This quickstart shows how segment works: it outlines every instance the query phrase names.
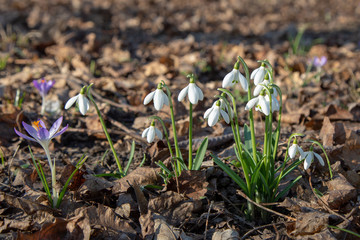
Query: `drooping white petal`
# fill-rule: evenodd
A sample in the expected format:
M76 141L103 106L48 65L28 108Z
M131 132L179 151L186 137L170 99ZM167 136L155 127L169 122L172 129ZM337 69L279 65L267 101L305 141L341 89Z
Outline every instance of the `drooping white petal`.
M76 101L78 98L80 94L77 95L71 98L67 101L65 105L65 109L69 109Z
M213 126L218 122L220 114L220 108L219 106L215 106L211 112L208 119L208 124L211 128Z
M310 166L313 160L314 156L313 152L311 151L303 153L306 154L307 154L307 155L304 162L304 169L307 170Z
M160 89L156 89L155 92L155 94L153 99L154 103L154 106L157 111L161 110L162 106L163 108L164 102L164 98L162 94L164 92Z
M274 95L272 95L272 109L273 113L275 111L279 111L280 109L280 105L278 101Z
M258 96L259 100L258 102L261 108L261 111L267 116L268 116L270 112L270 108L268 103L262 95L260 95Z
M213 107L212 107L208 109L207 109L204 114L204 119L208 118L210 114L213 110Z
M291 159L295 157L297 150L297 144L293 144L289 149L288 152L289 156Z
M248 83L246 78L239 72L239 80L241 85L245 92L246 91L247 93L248 89Z
M167 94L166 94L162 91L161 90L162 98L163 98L163 102L165 105L169 105L169 100Z
M221 115L227 124L231 123L230 122L230 119L228 114L224 111L220 109L220 111Z
M148 143L154 142L153 141L155 137L155 130L154 126L150 126L149 129L148 133L147 134L147 139Z
M188 93L189 85L185 87L185 88L181 90L178 96L178 100L179 102L183 100Z
M253 94L255 95L253 96L258 96L263 88L265 87L260 84L258 84L255 88Z
M197 94L198 92L196 91L196 87L195 83L191 83L187 86L189 86L189 90L188 94L189 100L192 104L197 104L198 100L198 94Z
M254 84L257 85L263 81L265 76L265 68L261 66L256 74L255 73L254 80Z
M84 94L80 94L80 97L79 95L78 100L79 110L82 115L85 115L89 108L89 102L85 95Z
M202 90L197 86L196 85L196 89L198 93L197 92L199 100L201 101L205 98L204 97Z
M150 127L146 128L142 133L142 138L146 137L148 133Z
M154 90L153 92L149 93L145 98L143 104L146 105L153 99L155 92Z
M258 103L259 99L259 97L256 97L254 98L249 101L248 102L245 107L245 110L248 110L252 108Z
M297 146L297 150L300 154L300 158L298 159L302 160L305 156L304 157L304 152L300 146Z
M255 76L259 70L259 68L256 69L251 73L250 78L253 79L254 79Z
M161 139L163 138L162 132L156 128L155 129L155 133L158 138Z
M318 154L314 152L315 157L316 157L322 166L326 166L325 165L323 158Z
M223 80L222 82L222 86L223 88L232 87L235 83L234 81L233 83L234 77L234 72L233 70L227 74L226 75Z

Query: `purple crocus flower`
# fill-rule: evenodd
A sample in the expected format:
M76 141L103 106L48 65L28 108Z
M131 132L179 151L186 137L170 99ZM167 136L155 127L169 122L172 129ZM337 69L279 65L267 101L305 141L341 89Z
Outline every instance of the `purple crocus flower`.
M320 57L322 58L316 57L314 57L313 61L313 65L318 68L320 68L326 64L327 60L328 59L324 56Z
M59 119L57 119L50 129L51 130L47 130L45 123L41 120L36 121L32 122L32 126L24 122L22 122L23 127L24 127L27 132L31 137L28 136L18 131L14 128L15 131L17 135L25 139L39 143L44 149L46 151L48 151L49 144L52 139L60 135L66 131L68 127L68 125L67 125L58 132L59 128L61 125L63 119L62 115Z
M55 83L55 81L54 80L50 80L48 81L43 78L40 80L34 80L33 83L36 89L37 88L39 91L41 96L43 96L43 97L47 95L48 91L52 88Z

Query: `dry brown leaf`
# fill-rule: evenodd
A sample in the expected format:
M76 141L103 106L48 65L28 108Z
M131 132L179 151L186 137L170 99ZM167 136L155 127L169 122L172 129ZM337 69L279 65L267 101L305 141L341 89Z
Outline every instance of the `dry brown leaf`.
M337 145L345 143L345 129L343 123L336 123L332 124L330 121L329 117L325 117L323 121L323 124L320 133L320 137L323 141L323 145L326 147L330 147L334 145Z
M188 197L197 200L203 198L207 191L207 187L209 184L206 180L206 173L203 171L196 171L184 170L178 178L179 188L180 193L183 194ZM169 181L169 182L167 186L167 190L170 190L176 192L177 190L176 182L175 178L174 178Z
M155 231L154 226L155 225L153 217L152 218L153 214L151 211L149 211L145 214L140 216L139 221L141 228L142 237L145 239L153 239L153 237L152 237Z
M217 231L213 234L212 239L213 240L232 240L239 239L240 237L238 232L232 229L226 229L228 230L221 231Z
M300 213L296 218L297 222L293 224L289 224L287 227L288 234L294 237L297 236L301 236L312 235L316 233L318 233L326 229L329 222L330 214L323 213L316 211L312 211L314 212Z
M156 184L160 180L160 176L158 174L159 169L157 168L141 167L136 169L130 173L126 176L114 182L114 185L112 191L114 192L112 193L127 192L130 186L129 184L134 184L135 182L140 186L142 186L150 184Z
M328 194L322 196L322 200L328 204L330 208L335 209L340 209L341 206L348 203L351 200L356 200L357 192L356 188L353 187L346 179L343 175L339 174L340 175L327 182L327 183L329 190Z

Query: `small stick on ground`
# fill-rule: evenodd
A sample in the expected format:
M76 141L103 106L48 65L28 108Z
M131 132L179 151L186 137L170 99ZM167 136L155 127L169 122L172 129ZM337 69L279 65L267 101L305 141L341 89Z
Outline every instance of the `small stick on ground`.
M282 222L268 224L261 226L255 228L249 231L245 234L243 236L240 240L248 239L247 238L248 236L254 232L261 229L269 227L274 227L275 231L276 231L276 230L275 226L277 225L289 223L284 221Z
M213 201L211 201L210 204L207 214L206 222L205 226L204 239L205 240L206 240L208 226L208 222L211 209L212 209Z

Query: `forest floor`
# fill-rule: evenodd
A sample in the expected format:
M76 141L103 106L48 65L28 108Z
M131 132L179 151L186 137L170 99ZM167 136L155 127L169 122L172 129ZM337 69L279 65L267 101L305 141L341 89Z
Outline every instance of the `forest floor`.
M211 1L166 0L134 1L31 0L0 0L0 143L1 149L0 184L0 239L310 239L358 239L353 235L328 225L360 233L360 5L358 0L337 1L333 0ZM281 164L284 160L289 136L294 132L305 134L297 140L305 152L310 148L309 138L323 144L329 158L334 177L330 178L328 165L322 166L316 161L305 171L302 163L280 183L282 189L299 176L303 176L279 202L263 205L270 211L267 218L249 219L244 212L247 202L236 183L212 161L211 152L227 163L236 158L232 139L216 143L217 137L228 134L229 127L223 120L209 128L203 113L212 106L225 75L232 70L238 55L247 62L251 71L259 67L258 60L267 59L274 68L274 82L282 89L283 101L280 142L276 161ZM194 139L207 137L213 141L208 148L200 171L184 171L178 180L179 190L172 179L166 186L159 174L158 161L169 162L171 157L163 139L150 144L140 135L150 124L149 116L156 115L163 118L172 138L173 134L168 106L157 112L152 103L144 105L143 100L162 80L168 85L173 95L177 134L180 142L186 143L189 125L188 101L178 102L177 95L188 83L188 73L194 73L205 98L194 106ZM61 128L68 124L70 128L50 143L51 156L55 159L58 183L62 186L84 153L88 158L71 183L59 209L51 207L33 164L28 145L50 179L50 172L45 153L39 144L27 141L15 134L14 127L25 134L21 121L28 123L41 119L49 126L60 116L64 118ZM82 86L92 84L93 95L107 126L122 165L127 166L133 140L135 144L135 154L128 175L120 179L110 175L118 169L93 104L84 117L75 107L65 110L64 106L68 99L78 94ZM244 110L248 96L238 85L232 90L237 100L240 130L248 123L248 111ZM56 81L47 96L46 114L40 115L42 100L32 81L43 78ZM264 119L262 114L254 112L258 150L262 149ZM327 61L320 69L312 66L314 57L326 57ZM320 148L315 147L315 151L327 160ZM188 154L184 146L184 157ZM149 187L155 184L159 189Z

